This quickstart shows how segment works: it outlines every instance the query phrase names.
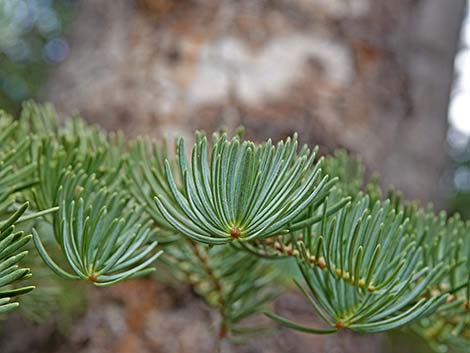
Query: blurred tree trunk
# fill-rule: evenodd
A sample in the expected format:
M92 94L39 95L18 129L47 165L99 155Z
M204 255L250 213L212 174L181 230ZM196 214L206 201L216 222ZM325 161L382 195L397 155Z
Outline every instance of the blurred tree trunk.
M142 0L134 2L126 0L83 0L79 14L70 31L71 56L57 71L42 96L55 103L62 114L78 110L89 120L97 122L108 128L123 128L128 134L177 135L191 136L194 129L203 128L211 131L223 126L231 129L243 123L249 137L256 139L271 137L279 139L298 130L302 141L319 144L328 150L343 147L361 154L369 168L381 172L384 184L394 183L409 198L442 203L443 193L440 180L446 163L446 117L450 88L453 76L453 63L466 0L222 0ZM329 352L353 352L358 347L336 336L323 341ZM370 344L369 352L379 352L378 345ZM298 343L289 351L294 352L303 345Z
M459 32L464 12L465 0L380 0L243 0L239 1L187 0L92 1L86 0L70 33L71 56L56 73L43 96L57 103L60 112L80 111L84 116L109 128L121 127L130 134L150 133L157 135L162 133L190 135L195 128L215 129L221 126L231 128L241 124L246 126L250 137L259 139L268 137L279 138L298 130L303 140L330 148L342 146L363 155L370 168L382 172L384 183L392 183L404 191L407 198L442 201L442 191L439 181L446 159L446 113Z

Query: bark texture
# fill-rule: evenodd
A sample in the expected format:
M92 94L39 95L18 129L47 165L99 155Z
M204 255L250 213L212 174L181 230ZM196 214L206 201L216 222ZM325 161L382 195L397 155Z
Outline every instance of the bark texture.
M130 134L181 135L192 136L193 130L199 128L214 130L223 126L230 129L242 124L247 128L249 138L261 139L269 137L278 139L298 130L303 141L318 144L330 149L340 146L361 154L370 168L381 172L385 185L392 183L404 191L406 197L423 201L442 201L440 179L446 158L446 112L453 71L453 61L466 0L443 1L439 0L255 0L224 1L206 0L117 0L112 2L85 0L75 24L70 29L71 56L60 68L44 91L44 97L56 103L61 112L79 111L89 120L98 122L108 128L120 127Z
M380 171L384 185L392 183L404 192L406 198L443 203L441 176L446 163L446 115L453 70L453 61L466 0L221 0L114 0L84 0L75 23L70 29L71 56L58 70L44 90L43 98L55 103L60 113L80 112L85 118L110 129L121 128L131 136L142 134L192 137L193 130L201 128L211 131L224 127L230 129L244 124L249 138L259 140L271 137L276 140L298 131L303 142L321 145L325 152L341 146L362 155L369 169ZM125 309L135 304L128 291L115 290L118 304L107 304L89 312L76 329L85 333L80 342L87 342L78 352L207 352L211 351L210 322L200 305L192 299L161 310L151 306L137 321L138 329L124 330L132 314ZM325 338L283 331L278 335L241 346L225 345L222 352L382 352L380 336L364 338L348 334ZM283 298L288 311L301 315L306 307L291 298ZM101 335L86 336L87 328L94 324Z

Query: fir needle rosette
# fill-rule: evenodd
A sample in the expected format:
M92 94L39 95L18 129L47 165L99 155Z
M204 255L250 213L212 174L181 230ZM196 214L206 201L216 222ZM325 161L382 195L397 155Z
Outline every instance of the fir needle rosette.
M198 132L190 161L186 159L184 148L184 140L180 139L177 146L177 164L181 182L179 186L169 161L165 162L165 177L168 192L157 195L156 202L159 210L165 219L179 232L197 241L214 245L238 241L247 242L289 232L289 224L313 202L318 198L324 198L326 192L334 182L321 173L321 161L315 159L317 150L311 151L305 147L298 151L298 144L296 136L280 142L274 146L270 140L262 144L244 141L238 136L228 139L225 133L214 135L212 147L210 147L204 134Z

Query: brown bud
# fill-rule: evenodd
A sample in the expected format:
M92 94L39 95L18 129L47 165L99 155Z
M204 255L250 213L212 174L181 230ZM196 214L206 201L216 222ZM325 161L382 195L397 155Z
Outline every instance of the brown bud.
M94 272L90 274L88 278L91 282L95 282L97 281L97 277L95 273Z
M338 330L344 328L345 326L343 322L341 321L337 321L335 325L335 326Z
M241 235L241 233L239 229L237 228L233 228L231 229L230 230L230 236L233 238L238 239Z

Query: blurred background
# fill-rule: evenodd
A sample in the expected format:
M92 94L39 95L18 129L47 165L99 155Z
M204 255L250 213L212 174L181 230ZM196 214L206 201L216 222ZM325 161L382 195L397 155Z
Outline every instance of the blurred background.
M0 107L14 113L19 111L22 101L29 98L53 102L61 116L79 113L87 120L109 129L122 129L129 137L141 134L191 137L195 129L215 130L222 127L232 130L244 124L248 138L278 140L298 131L302 142L320 145L323 154L342 148L361 155L369 172L378 171L384 186L393 185L403 191L404 197L470 216L470 45L470 21L465 0L194 0L0 0ZM0 333L0 352L5 353L82 352L86 353L209 352L208 343L211 339L211 313L185 288L171 288L144 279L101 291L69 287L58 312L38 321L15 313L6 320ZM363 337L347 334L326 337L310 336L283 330L278 333L240 346L227 345L223 352L427 352L428 348L412 336L399 333ZM308 317L305 304L293 293L281 298L285 309Z

